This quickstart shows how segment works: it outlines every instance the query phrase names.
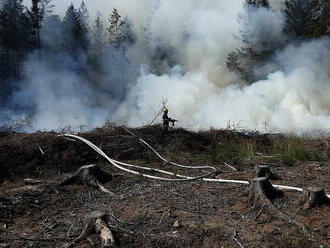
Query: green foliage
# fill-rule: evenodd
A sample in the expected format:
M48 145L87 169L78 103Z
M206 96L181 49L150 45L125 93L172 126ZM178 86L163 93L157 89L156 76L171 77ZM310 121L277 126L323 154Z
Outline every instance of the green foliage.
M7 57L9 66L8 68L11 73L9 73L10 77L17 79L19 78L20 65L25 56L32 48L31 42L31 38L33 33L33 29L29 17L26 12L21 0L6 0L0 10L0 46L8 55Z
M286 32L294 36L295 37L312 38L313 31L319 24L320 18L322 14L322 5L319 0L285 0L285 12L287 21L286 24L286 29L285 27Z
M109 45L124 52L126 51L126 47L130 45L134 42L135 38L133 33L131 29L132 28L132 24L130 20L126 17L123 19L121 15L118 13L117 9L113 9L111 14L110 15L109 21L110 25L107 29L109 36Z
M325 154L321 151L310 149L309 144L314 140L295 136L289 136L285 137L279 137L269 140L272 142L266 144L258 140L258 137L251 139L244 138L224 140L213 146L207 153L208 154L204 159L212 162L213 163L217 163L226 162L240 165L245 161L257 161L262 163L273 162L280 162L288 166L293 166L296 162L313 161L325 161L329 159L329 154Z
M76 10L72 3L67 10L63 20L63 41L64 49L75 58L79 55L79 53L83 51L87 51L89 45L88 12L83 1L81 7Z
M247 6L256 8L263 7L267 8L270 7L269 1L267 0L246 0L246 4Z
M239 14L238 18L244 28L240 32L239 38L244 45L240 48L236 49L228 54L226 66L229 70L237 74L238 77L245 82L252 83L257 80L263 79L266 75L255 75L256 69L269 59L280 49L289 44L297 39L312 39L330 35L330 0L285 0L285 5L284 9L279 11L285 14L285 23L283 33L283 39L278 44L271 39L264 41L259 39L250 29L252 21L257 10L261 8L266 8L271 11L273 11L268 1L256 0L246 0L243 13Z
M253 159L255 154L256 148L255 144L246 142L245 141L237 142L233 142L227 141L229 142L219 143L210 155L211 161L214 163L226 162L233 163L239 163L243 160L248 159Z
M268 0L245 0L244 11L238 15L238 20L241 24L242 29L240 30L238 38L242 42L243 46L240 48L233 51L228 55L226 63L228 69L237 74L239 78L248 83L252 83L256 80L262 79L264 75L260 76L255 75L254 68L260 66L268 60L279 46L276 39L272 39L267 36L260 35L259 27L254 26L254 22L258 9L265 9L270 10L270 5ZM262 27L262 24L257 24L261 27Z
M305 161L311 158L312 158L312 154L307 150L304 141L304 139L295 137L285 137L287 138L277 139L273 142L273 146L272 153L274 154L278 154L281 161L286 165L291 166L297 161Z

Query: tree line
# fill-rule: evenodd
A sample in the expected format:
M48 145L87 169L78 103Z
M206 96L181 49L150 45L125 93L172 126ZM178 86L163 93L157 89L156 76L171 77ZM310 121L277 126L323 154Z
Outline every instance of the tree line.
M244 46L235 50L230 53L227 58L227 68L237 74L239 78L248 83L254 82L257 80L264 79L267 74L258 73L256 69L269 61L278 50L282 49L292 41L299 42L325 37L330 35L330 0L286 0L284 3L284 9L279 11L284 16L284 20L282 38L278 40L268 37L268 39L257 37L249 29L241 30L239 38ZM264 10L274 12L270 5L269 0L245 0L244 12L239 16L239 20L245 25L249 25L256 12ZM276 32L276 30L270 30L270 32Z
M80 6L77 8L72 4L68 7L63 18L52 13L54 6L50 0L31 0L31 7L24 6L23 0L2 0L4 1L0 9L0 86L2 93L0 96L0 100L3 99L11 93L13 87L11 82L17 82L24 79L22 72L24 61L32 54L36 55L40 61L50 54L64 54L69 57L73 61L79 62L84 55L89 70L81 70L84 71L94 71L96 75L99 69L101 70L100 64L103 48L110 48L119 56L125 57L128 46L132 45L135 39L130 20L127 17L123 18L115 8L109 13L108 22L104 28L100 15L97 16L95 22L91 24L89 19L89 13L86 4L82 1Z
M72 69L78 71L94 85L101 85L102 75L114 71L123 71L127 69L124 65L129 64L129 60L126 56L127 48L133 45L136 40L135 34L132 30L132 22L126 17L122 17L115 8L109 13L107 23L103 23L99 14L93 24L90 21L88 9L84 2L77 8L71 4L67 9L63 18L52 13L54 6L50 0L31 0L31 7L24 6L23 0L3 0L0 10L0 102L9 95L17 83L25 79L22 72L24 63L32 53L40 61L52 54L64 54L72 61L80 65ZM250 28L243 28L238 37L242 43L242 47L234 50L227 56L227 66L229 70L237 74L240 79L248 83L264 78L267 74L257 73L256 69L270 60L275 53L294 40L303 41L330 35L330 0L286 0L283 10L273 10L268 0L245 0L244 11L238 17L242 27L251 27L251 23L256 14L264 12L273 13L276 20L275 13L280 12L284 17L283 37L276 39L267 35L259 36ZM155 49L152 60L155 65L162 60L168 60L170 64L175 64L177 54L166 48ZM102 66L105 47L113 52L111 61L120 60L120 65L111 68ZM120 82L121 78L114 76L113 80Z

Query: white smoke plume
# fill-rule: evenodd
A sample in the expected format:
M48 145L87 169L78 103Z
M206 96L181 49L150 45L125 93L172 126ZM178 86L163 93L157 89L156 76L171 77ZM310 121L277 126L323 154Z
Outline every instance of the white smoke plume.
M241 30L246 30L247 26L239 22L238 17L243 11L243 0L202 1L194 0L127 0L99 1L85 0L86 5L95 13L100 10L105 21L112 8L116 8L123 16L127 15L132 20L137 38L136 44L127 51L134 68L140 75L130 82L125 99L121 100L113 99L90 89L79 74L72 69L69 61L65 70L57 70L48 64L40 65L32 59L25 69L31 76L14 99L22 104L23 99L32 98L36 106L34 113L33 125L34 129L52 129L67 125L84 124L94 126L101 125L106 119L123 122L133 126L148 124L159 110L163 99L167 99L170 116L178 119L181 126L196 129L213 127L218 128L227 127L229 121L243 128L264 131L287 131L302 132L330 128L330 101L328 96L330 92L329 55L329 40L325 39L290 44L274 55L273 59L257 70L268 74L267 79L245 85L231 72L226 67L226 60L229 53L242 45L237 37ZM284 24L284 16L279 12L280 6L278 1L271 1L276 3L276 10L263 10L255 14L255 18L249 24L248 29L266 41L271 41L277 44L283 42L285 38L282 32ZM152 69L157 48L162 48L165 55L173 56L172 62L168 58L163 60L156 71ZM56 12L63 14L68 1L53 0L57 7ZM99 98L98 104L93 104L93 98ZM105 56L104 63L112 59ZM72 2L77 5L81 2L76 0Z

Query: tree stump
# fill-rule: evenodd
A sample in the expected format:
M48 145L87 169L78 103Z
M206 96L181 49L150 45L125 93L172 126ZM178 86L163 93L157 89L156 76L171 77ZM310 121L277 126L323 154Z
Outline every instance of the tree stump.
M60 187L75 184L86 185L94 187L106 193L113 193L105 188L103 184L108 182L109 181L113 178L113 176L108 174L108 173L100 169L97 165L93 164L94 165L88 165L80 167L76 173L65 180L61 183L59 185Z
M310 209L314 207L320 206L326 204L330 204L330 200L327 196L324 190L325 189L315 188L308 188L303 191L303 194L299 201L299 205L303 205L303 209Z
M272 185L267 177L258 177L260 178L255 178L251 180L250 181L249 193L248 202L253 208L258 207L266 205L272 205L272 201L277 198L283 197L283 193L280 191L275 189Z
M92 233L95 232L100 235L102 239L102 243L101 247L107 247L114 246L115 244L115 239L113 234L110 229L107 225L108 220L108 216L105 212L101 211L95 211L90 214L86 215L84 219L84 228L78 237L72 242L67 246L67 248L71 247L78 242L82 240L88 236Z
M262 177L266 177L272 180L275 180L280 178L272 172L269 165L256 165L255 170L256 174L256 178Z

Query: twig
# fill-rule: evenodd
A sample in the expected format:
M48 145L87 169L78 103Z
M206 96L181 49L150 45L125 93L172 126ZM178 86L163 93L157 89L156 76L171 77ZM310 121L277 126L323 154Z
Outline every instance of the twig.
M172 165L183 168L190 169L210 169L216 172L217 168L210 166L190 166L178 164L170 161L163 157L149 144L144 140L143 139L138 137L131 131L124 127L122 127L122 128L133 136L138 138L140 142L141 142L153 151L160 159L169 164Z
M264 203L260 210L258 212L255 217L255 220L257 220L262 213L263 210L266 205L265 203Z
M233 240L235 240L240 247L240 248L244 248L244 247L240 242L238 239L238 235L236 227L234 229Z
M70 232L73 227L75 223L76 222L73 222L67 232L67 237L71 236L70 235Z
M237 169L227 163L223 163L232 170L235 171L237 171Z
M169 213L167 212L168 211L164 212L158 224L159 226L161 224L163 220L166 213Z
M159 117L162 112L162 108L155 117L149 124L150 125L152 125L155 120Z
M115 215L112 209L111 205L109 205L109 209L110 215L116 222L119 222L125 224L133 225L135 224L131 223L123 221L115 216Z
M38 144L36 144L36 145L43 156L46 154L44 152Z
M50 242L63 241L70 241L74 240L72 238L62 237L54 237L46 238L32 237L28 237L21 236L17 237L0 237L0 240L9 241L21 240L34 241Z
M93 241L88 237L87 240L90 244L92 248L93 247L95 246L95 245Z

